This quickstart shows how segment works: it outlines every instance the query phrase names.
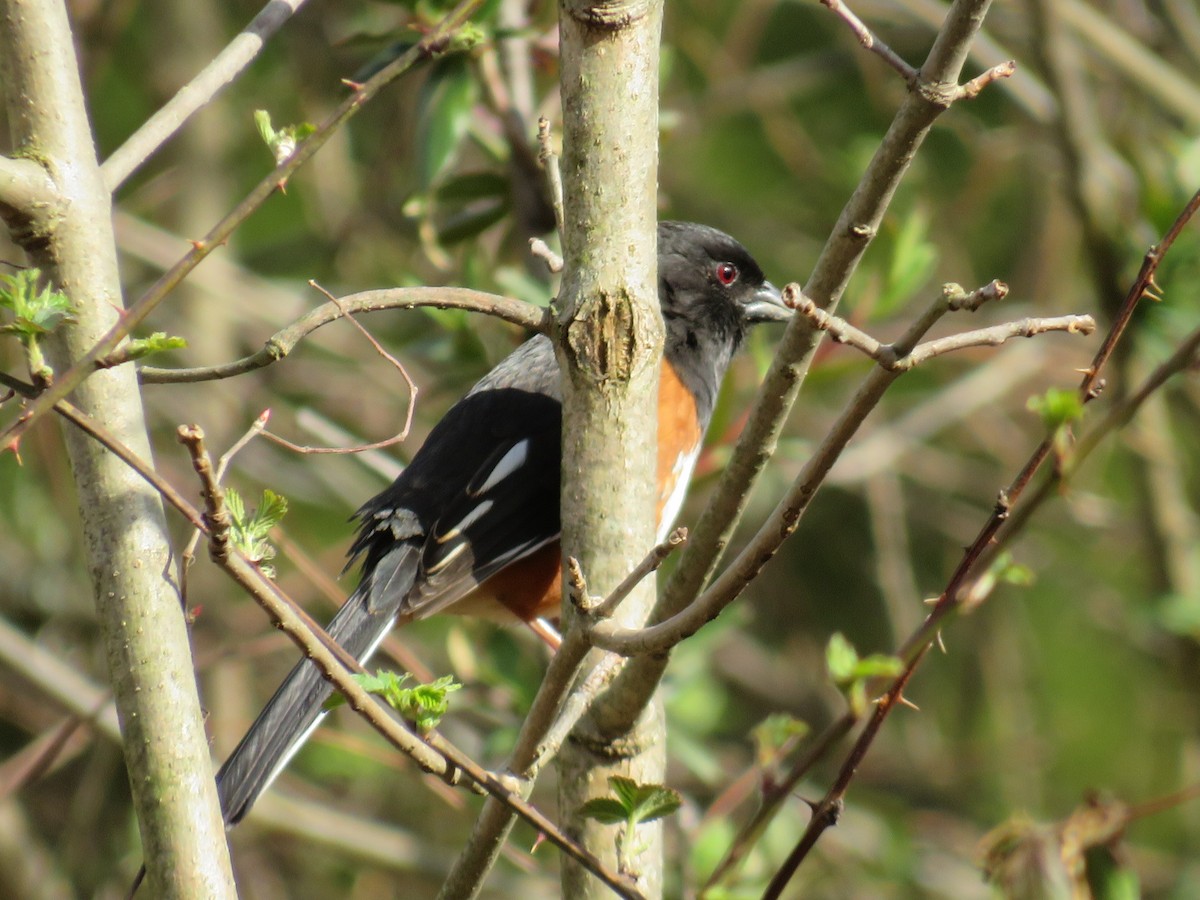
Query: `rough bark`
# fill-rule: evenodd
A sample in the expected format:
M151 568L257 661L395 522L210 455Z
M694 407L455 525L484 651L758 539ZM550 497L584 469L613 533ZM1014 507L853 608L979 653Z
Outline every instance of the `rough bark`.
M80 432L69 428L65 435L80 506L83 535L124 738L125 755L148 866L149 892L156 897L235 897L182 610L168 577L169 559L163 509L158 495L123 463ZM113 325L122 301L111 221L111 201L98 168L65 9L59 0L5 0L0 5L0 61L14 144L21 154L43 166L62 202L55 207L5 208L0 211L31 259L76 305L77 324L64 329L49 348L55 368L67 367ZM73 395L71 400L146 459L151 454L135 373L126 366L93 374Z
M656 230L658 59L662 9L660 2L584 3L565 0L560 6L563 110L564 256L566 265L556 325L564 382L563 552L580 560L592 594L607 594L639 561L654 542L654 488L658 369L664 336L658 308ZM591 797L610 794L607 777L619 773L643 783L662 783L665 762L663 721L658 703L652 700L623 734L605 732L590 715L581 722L563 749L560 764L560 816L565 829L612 866L617 868L616 829L579 817L578 806ZM621 857L625 867L637 875L646 896L661 895L662 850L659 824L641 826ZM562 893L575 899L612 894L578 865L565 862ZM653 583L646 583L622 606L621 617L630 624L643 622L653 601ZM619 697L602 695L597 706L622 702Z

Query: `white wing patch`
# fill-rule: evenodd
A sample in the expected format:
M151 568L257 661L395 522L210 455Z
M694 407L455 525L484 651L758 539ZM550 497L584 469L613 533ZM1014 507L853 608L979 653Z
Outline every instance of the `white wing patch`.
M476 495L482 495L490 490L526 463L530 443L529 439L524 439L513 445L498 462L489 474L483 485L472 493Z
M494 504L493 500L484 500L476 505L466 516L450 529L434 537L437 543L444 543L457 538L465 530L490 511Z
M692 473L698 458L700 448L696 447L691 453L680 453L672 467L673 488L663 507L659 529L656 539L660 544L672 530L675 520L679 513L686 495Z

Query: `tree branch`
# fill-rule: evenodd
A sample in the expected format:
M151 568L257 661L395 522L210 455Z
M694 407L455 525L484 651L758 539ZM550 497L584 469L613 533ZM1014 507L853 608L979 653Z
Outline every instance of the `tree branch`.
M343 316L342 308L353 314L393 309L410 309L422 307L466 309L491 315L533 331L544 332L548 329L547 311L531 304L505 297L463 288L445 287L412 287L359 292L322 305L270 337L259 351L242 359L216 366L184 369L144 367L138 371L143 383L176 383L205 381L228 378L264 367L288 356L305 336Z
M22 159L0 156L0 212L11 227L15 221L35 219L55 214L62 208L63 201L45 168L30 159Z

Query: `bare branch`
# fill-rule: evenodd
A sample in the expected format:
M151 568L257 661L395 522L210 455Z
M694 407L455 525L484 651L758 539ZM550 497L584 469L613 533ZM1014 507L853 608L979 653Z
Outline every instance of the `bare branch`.
M488 314L528 329L543 332L547 327L546 310L518 300L463 288L445 287L415 287L376 290L356 293L341 298L335 303L324 304L268 339L261 350L247 357L222 365L189 369L175 369L144 367L138 371L143 383L172 383L214 380L231 377L269 365L287 356L304 337L321 327L343 317L343 311L349 314L395 309L409 309L426 306L441 309L466 309Z
M409 402L407 406L405 422L400 432L384 440L354 447L327 447L301 446L281 436L265 430L261 431L264 437L294 452L302 454L321 454L332 453L336 454L355 453L383 449L406 440L412 425L418 388L403 364L383 347L365 327L360 324L346 308L343 301L335 297L311 279L309 283L323 294L337 307L339 311L367 340L375 351L398 370L409 389Z
M1016 64L1014 60L1008 60L989 69L972 79L959 86L956 92L955 99L974 99L989 85L998 80L1011 77L1016 71Z
M32 218L39 206L45 211L57 210L62 204L62 198L46 170L33 160L0 156L0 213L7 208L13 211L4 217L11 220L13 212L22 219Z
M978 305L981 296L1003 297L997 281L970 295L949 287L937 298L894 345L883 345L839 319L819 310L789 284L784 295L795 308L849 343L856 342L869 355L880 360L879 367L871 372L801 471L793 485L734 562L713 581L711 587L680 613L646 629L627 629L606 621L594 623L589 636L595 646L623 655L661 653L692 634L717 615L742 592L795 529L842 450L896 378L913 367L907 360L920 354L922 360L956 348L955 342L964 337L963 346L996 343L1032 328L1027 321L932 341L908 351L953 305ZM1086 331L1089 317L1063 317L1063 321L1041 320L1038 326L1057 325L1055 330Z
M821 0L822 5L827 7L846 23L860 44L866 49L878 55L904 78L906 83L914 83L918 76L918 72L876 36L870 30L841 0Z
M562 257L558 254L543 240L539 238L531 238L530 243L530 251L533 256L543 259L551 273L558 274L562 272L564 264Z
M655 610L653 621L662 621L686 607L719 566L721 556L739 522L755 482L773 452L785 420L799 392L820 338L807 322L799 319L788 327L733 454L693 535ZM934 121L946 109L945 103L917 91L908 94L830 236L805 287L805 294L821 307L833 313L857 265L878 230L894 192ZM950 9L919 76L930 83L956 84L972 41L990 7L990 0L958 0ZM641 665L661 670L663 663L648 657Z
M985 346L997 346L1017 337L1030 337L1049 332L1089 335L1095 331L1096 325L1093 317L1086 315L1067 315L1058 317L1036 318L1026 318L999 325L949 336L921 344L910 354L897 363L898 367L911 368L942 354L969 348Z
M554 211L557 230L561 240L564 234L564 214L563 185L559 157L553 150L550 123L545 117L540 117L538 123L539 160L544 168L549 188Z

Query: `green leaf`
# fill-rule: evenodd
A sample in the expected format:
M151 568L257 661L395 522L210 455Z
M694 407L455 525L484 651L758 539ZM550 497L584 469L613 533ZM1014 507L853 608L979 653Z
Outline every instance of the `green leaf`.
M609 797L593 798L585 802L580 809L580 814L584 816L608 825L621 824L627 822L627 813L625 808L619 800Z
M510 181L497 171L480 171L453 176L438 186L435 192L436 198L441 202L464 202L496 197L507 197L510 192Z
M508 215L511 206L505 197L502 201L471 209L450 218L438 228L438 243L444 246L449 246L475 237Z
M1055 431L1080 419L1083 414L1083 405L1076 391L1056 388L1050 388L1043 395L1030 397L1026 405L1029 410L1039 416L1048 430Z
M293 154L299 144L316 130L315 126L309 123L302 123L284 126L276 130L272 124L270 114L264 110L255 110L254 121L263 140L270 150L277 165L283 162Z
M34 268L19 271L11 275L0 276L0 309L8 310L12 317L10 321L0 326L0 333L14 334L24 342L48 334L61 325L74 323L75 308L65 294L47 285L39 290L38 283L41 278L41 270Z
M682 803L679 793L665 786L656 784L642 784L623 776L611 776L608 781L614 796L590 799L581 808L581 814L608 824L625 823L631 827L644 822L651 822L676 811Z
M937 246L928 240L928 216L923 210L917 210L902 218L902 223L896 235L884 289L874 312L881 317L889 314L915 294L931 278L938 256Z
M971 596L979 598L987 597L1000 583L1023 587L1031 585L1035 579L1035 575L1029 567L1015 562L1012 551L1003 551L979 578L971 590Z
M830 638L826 653L827 668L833 681L846 698L851 710L858 716L866 710L867 702L866 690L870 679L884 677L895 677L903 671L903 663L899 658L882 654L874 654L867 657L860 657L855 649L841 633L836 633Z
M764 766L769 764L780 754L789 743L807 734L811 730L807 723L785 713L772 713L753 729L751 733L756 749L756 757L760 765Z
M226 488L225 500L231 521L230 539L234 546L263 572L269 579L275 576L274 568L266 564L276 556L276 550L267 539L270 531L281 522L287 510L287 502L285 498L265 488L259 508L248 512L241 496L235 489Z
M826 665L831 677L835 683L842 683L853 677L854 668L858 662L858 655L855 649L841 633L837 632L832 635L828 643L826 651Z
M374 674L359 674L352 677L367 692L378 696L421 731L427 731L435 727L449 709L449 694L461 689L462 685L455 682L452 676L444 676L429 684L418 684L409 688L402 686L411 678L408 673L396 673L381 669ZM333 709L342 704L345 699L339 694L334 694L324 704L324 709Z
M1141 897L1139 880L1136 871L1122 864L1107 845L1088 848L1085 854L1087 883L1091 891L1092 900L1137 900Z
M438 62L423 86L419 97L416 145L419 162L419 182L422 192L428 191L444 174L450 166L467 131L477 98L478 88L466 59L461 56L451 56Z
M125 355L127 359L134 360L142 358L152 354L187 347L187 341L181 336L169 336L164 332L156 332L146 338L132 339L125 348Z

